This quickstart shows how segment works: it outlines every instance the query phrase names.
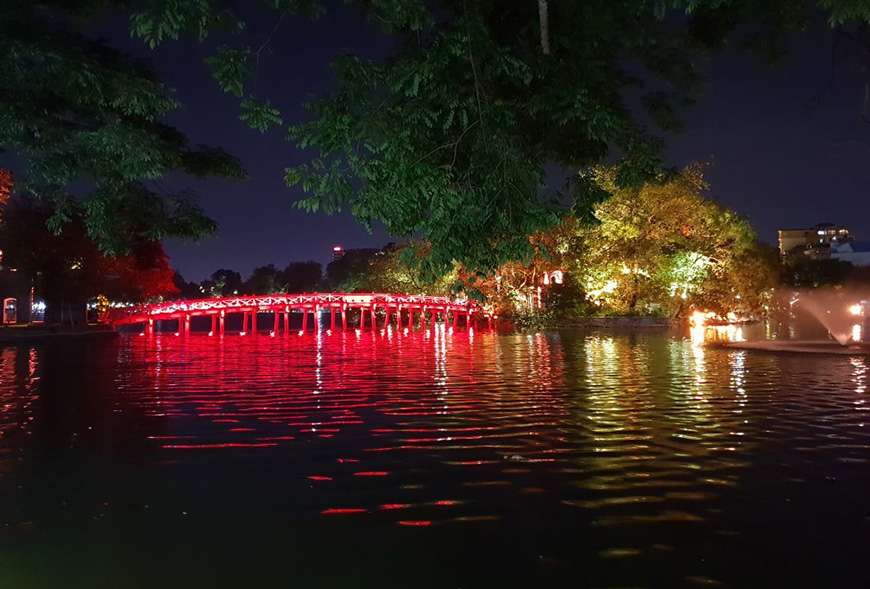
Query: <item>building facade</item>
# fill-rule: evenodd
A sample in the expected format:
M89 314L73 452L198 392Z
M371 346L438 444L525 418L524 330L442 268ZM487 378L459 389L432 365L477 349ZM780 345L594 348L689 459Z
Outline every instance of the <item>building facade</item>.
M834 225L830 223L822 223L810 228L792 229L779 229L778 234L778 240L780 255L785 259L795 256L805 256L815 259L827 259L831 257L832 252L852 241L852 236L846 227Z

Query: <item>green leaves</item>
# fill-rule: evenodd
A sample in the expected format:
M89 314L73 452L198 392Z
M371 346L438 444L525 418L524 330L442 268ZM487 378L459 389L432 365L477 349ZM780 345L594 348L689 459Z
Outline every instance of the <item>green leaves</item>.
M213 26L237 22L229 12L215 10L215 2L208 0L149 0L144 10L132 14L130 18L131 34L141 38L152 49L168 39L177 40L182 34L189 33L194 34L200 41L205 39Z
M0 8L0 146L22 160L24 168L18 179L20 192L38 197L53 211L48 224L54 232L62 231L80 215L89 235L105 253L122 253L141 240L168 237L199 237L214 229L214 225L191 200L191 196L157 191L152 184L173 170L200 176L244 177L239 161L219 148L192 146L181 132L158 121L178 105L169 89L156 81L152 73L137 62L108 47L47 21L46 13L31 3L18 2L17 9Z
M269 101L260 102L252 97L247 97L241 101L241 112L239 118L252 128L263 133L276 126L283 125L283 120L279 110L271 105Z
M829 21L832 25L842 25L851 21L866 22L870 21L870 4L865 0L820 0L819 5L826 10L830 12Z
M250 74L249 64L250 50L246 48L231 48L224 45L219 47L214 55L209 57L205 60L221 89L238 97L242 97L245 83Z

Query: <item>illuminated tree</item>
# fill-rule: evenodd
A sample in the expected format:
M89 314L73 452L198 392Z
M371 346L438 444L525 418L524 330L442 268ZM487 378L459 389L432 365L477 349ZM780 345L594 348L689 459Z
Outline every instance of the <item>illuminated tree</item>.
M0 213L2 213L2 209L6 204L11 196L14 183L14 178L11 171L0 167Z
M130 254L114 257L102 256L98 258L104 278L102 287L94 284L93 289L101 288L101 293L107 295L114 300L131 301L152 301L174 296L180 292L174 282L175 271L171 267L167 256L160 242L147 242L135 245Z
M622 189L617 186L615 177L618 172L610 167L595 170L595 181L614 195L594 207L597 224L580 232L572 268L581 278L588 299L604 310L617 313L681 315L692 307L733 306L741 293L769 286L761 273L755 279L740 271L758 252L755 236L747 221L703 196L707 186L700 166L694 165L660 182L649 183L638 189Z
M173 295L178 292L174 282L174 272L169 266L168 259L160 243L142 241L131 246L129 253L119 256L107 256L100 251L88 235L84 219L80 216L72 217L63 232L58 235L48 229L46 223L53 211L43 202L15 196L6 206L0 228L0 248L4 251L5 263L35 280L38 293L46 300L46 319L51 322L71 315L83 321L85 302L101 294L117 301L140 302Z
M594 206L594 223L571 217L549 230L537 233L528 238L533 255L527 260L504 263L492 274L480 279L471 273L463 276L470 288L477 289L499 313L532 319L555 314L567 317L590 314L627 314L680 316L695 308L748 315L759 312L767 302L771 288L777 284L778 260L766 247L758 245L747 221L703 196L707 188L700 166L696 165L635 189L622 189L616 183L617 168L596 168L584 180L614 195ZM555 270L561 270L562 284L553 284L549 278Z

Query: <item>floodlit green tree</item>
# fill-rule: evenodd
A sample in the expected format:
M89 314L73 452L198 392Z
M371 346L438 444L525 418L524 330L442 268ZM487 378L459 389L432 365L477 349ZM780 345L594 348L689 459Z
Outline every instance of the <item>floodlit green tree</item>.
M528 262L511 261L501 265L494 273L482 278L465 274L470 289L477 289L498 312L533 322L555 316L566 318L588 315L649 315L679 317L696 308L746 316L759 315L770 302L771 290L778 282L779 265L776 250L758 243L753 230L743 218L707 198L702 166L693 165L678 173L663 176L638 188L620 188L617 183L618 167L593 167L585 180L613 195L593 208L594 224L570 216L558 225L527 237L534 254ZM556 270L561 270L561 284L551 280Z
M100 42L94 41L80 32L82 20L112 2L6 0L0 4L0 152L9 152L23 167L17 178L17 190L51 204L50 227L57 232L76 218L83 220L88 235L106 254L126 253L135 244L171 236L196 238L213 231L215 227L189 193L160 190L155 182L170 173L241 178L244 174L237 160L218 148L191 144L183 134L161 120L179 106L172 93L143 65Z
M759 295L776 285L778 263L757 242L754 232L743 218L705 197L707 187L701 166L693 165L671 177L636 188L619 188L616 178L618 171L611 168L598 168L595 173L595 181L614 196L595 206L596 225L580 230L568 270L579 275L588 299L604 311L622 314L651 314L679 316L694 308L710 309L724 313L730 311L757 312L762 302Z

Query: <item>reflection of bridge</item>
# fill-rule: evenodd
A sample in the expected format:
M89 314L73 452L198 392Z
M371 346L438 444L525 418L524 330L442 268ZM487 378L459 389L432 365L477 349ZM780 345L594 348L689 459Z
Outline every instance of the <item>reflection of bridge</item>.
M398 329L405 325L409 330L415 329L417 317L421 326L434 325L440 320L445 326L450 324L455 328L477 326L482 319L490 328L495 317L475 302L453 300L446 297L372 293L307 293L298 294L241 295L219 298L180 300L113 310L109 318L114 327L142 324L145 333L154 334L156 322L175 321L176 325L175 334L189 335L192 331L192 319L199 317L211 318L208 335L222 335L226 332L225 325L229 315L241 315L241 327L238 334L257 333L258 314L273 314L272 335L280 334L282 324L285 335L291 332L291 317L295 314L301 315L301 332L308 330L309 314L313 314L313 329L321 329L323 312L329 312L329 328L335 330L339 319L344 330L350 322L360 329L377 329L379 321L383 327L394 321Z

